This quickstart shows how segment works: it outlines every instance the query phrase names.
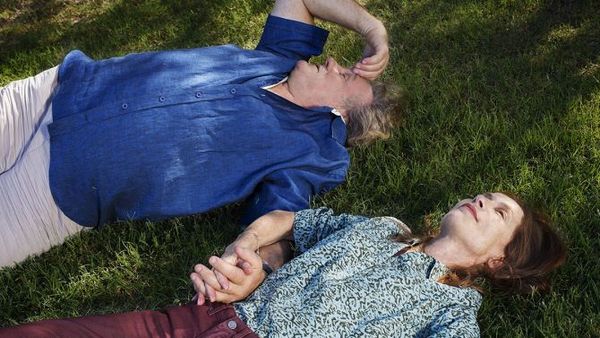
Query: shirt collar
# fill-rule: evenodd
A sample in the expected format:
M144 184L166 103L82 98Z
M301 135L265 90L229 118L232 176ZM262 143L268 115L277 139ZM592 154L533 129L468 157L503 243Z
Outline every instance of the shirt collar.
M399 254L400 258L409 262L419 269L424 274L426 278L436 281L445 275L450 272L449 268L434 258L424 253L420 252L407 252ZM405 243L403 249L407 247Z
M334 108L331 111L331 113L337 116L339 116L344 124L347 124L346 120L344 118L339 111Z
M273 84L269 85L267 85L260 88L267 90L268 90L278 85L287 81L288 77L287 75L286 77L285 77L279 81Z

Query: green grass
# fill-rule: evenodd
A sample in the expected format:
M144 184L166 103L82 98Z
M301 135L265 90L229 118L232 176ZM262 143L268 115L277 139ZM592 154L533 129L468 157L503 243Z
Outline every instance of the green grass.
M369 0L362 3L387 23L390 35L392 60L385 77L406 87L411 100L409 116L390 141L352 151L352 163L347 183L327 195L312 202L314 206L328 205L336 210L371 215L393 214L418 229L437 222L445 210L460 198L489 190L510 190L546 208L569 243L569 261L556 275L552 294L523 297L487 297L478 316L483 336L516 337L600 337L600 264L600 54L600 3L596 1L436 1ZM236 236L240 207L232 206L203 215L155 223L121 223L77 236L65 244L16 267L0 271L0 325L5 326L39 319L155 308L186 302L193 294L187 277L192 265L219 251ZM272 1L168 1L148 0L112 1L4 0L0 6L0 85L29 76L59 63L66 52L77 47L96 59L140 51L201 46L232 42L251 49L256 42ZM332 36L326 52L349 64L360 55L361 41L351 33L332 27Z

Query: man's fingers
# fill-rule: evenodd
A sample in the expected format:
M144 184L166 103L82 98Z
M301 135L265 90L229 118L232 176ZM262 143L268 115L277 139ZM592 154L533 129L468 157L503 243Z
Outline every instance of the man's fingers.
M229 249L221 256L221 260L222 259L230 264L231 264L235 265L237 261L237 256L232 249L227 248Z
M376 45L366 45L364 53L365 57L358 62L356 64L353 68L354 73L363 77L373 80L384 71L389 61L389 49L386 44L381 43Z
M198 305L203 305L205 303L205 299L203 295L200 293L196 293L192 299L191 301L197 304Z
M223 292L216 291L212 288L204 283L200 275L194 272L190 276L193 283L194 288L197 292L196 296L192 300L196 302L197 305L202 305L208 300L212 302L218 301L219 302L226 302L231 301L232 297L228 294Z
M353 69L353 72L358 75L362 77L372 81L376 79L382 72L383 71L365 71L358 69Z
M194 270L201 278L205 284L209 286L214 290L221 290L221 286L218 281L213 271L201 264L197 264L196 266L195 264Z
M364 60L356 64L352 69L353 72L358 75L366 78L370 80L373 80L379 76L385 70L388 60L384 59L378 63L370 64L371 63L364 64Z
M197 273L194 272L190 274L190 278L195 291L199 293L204 293L203 282Z
M225 290L229 289L230 286L229 279L221 273L216 269L214 269L214 272L217 279L223 290Z
M253 271L253 268L251 264L245 261L243 261L240 265L240 266L246 275L250 275Z
M204 285L206 290L206 295L208 299L212 302L215 302L217 297L217 294L214 288L213 288L209 285L205 283Z
M357 63L357 67L360 69L366 70L370 70L370 68L385 68L385 67L389 60L389 55L387 54L377 54L363 58L360 62Z
M197 305L203 305L205 302L205 298L203 294L199 293L197 293L195 299Z
M253 268L261 268L262 266L262 260L260 256L253 251L248 249L242 248L236 248L236 254L243 260L251 264Z
M385 68L384 65L384 63L380 64L357 64L354 68L364 72L372 72L382 70Z
M378 53L364 57L363 58L359 63L359 65L365 66L374 65L379 65L386 62L387 57L386 54L382 53Z
M221 277L230 281L236 284L241 283L245 277L243 271L236 266L228 263L221 259L217 257L211 257L209 260L210 263L216 271L215 272L217 278ZM227 281L228 286L227 288L223 288L228 290L229 284Z
M201 305L204 304L205 300L204 294L205 294L204 282L202 281L200 276L196 273L195 272L190 274L190 278L192 281L193 286L195 291L196 291L196 295L193 300L195 300L197 305Z

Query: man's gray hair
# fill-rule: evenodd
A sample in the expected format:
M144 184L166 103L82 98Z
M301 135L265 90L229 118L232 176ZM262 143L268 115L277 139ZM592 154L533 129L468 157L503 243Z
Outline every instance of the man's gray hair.
M373 94L372 104L355 106L347 110L349 119L347 126L348 133L347 142L349 146L367 145L379 139L386 139L390 137L392 128L398 127L404 115L406 108L406 92L398 86L393 84L376 81L371 83Z

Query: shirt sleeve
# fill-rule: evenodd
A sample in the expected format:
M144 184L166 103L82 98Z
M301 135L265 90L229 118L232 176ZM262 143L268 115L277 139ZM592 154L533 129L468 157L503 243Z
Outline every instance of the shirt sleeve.
M309 201L311 196L329 191L344 181L344 177L332 175L323 175L317 171L289 168L276 171L264 178L254 192L247 200L247 206L242 221L242 225L248 225L259 217L273 210L298 211L309 207Z
M426 337L480 337L480 332L476 317L476 311L472 311L461 306L457 306L448 309L438 316L433 319L430 326L428 328Z
M332 234L340 230L348 227L359 222L368 220L368 217L345 214L335 215L331 209L323 208L311 209L301 211L296 213L293 226L293 234L298 253L299 255L312 247L317 243Z
M328 36L328 31L318 27L304 23L275 16L269 15L266 22L261 39L255 50L260 50L270 52L288 58L300 60L307 60L312 56L319 56L322 52Z

